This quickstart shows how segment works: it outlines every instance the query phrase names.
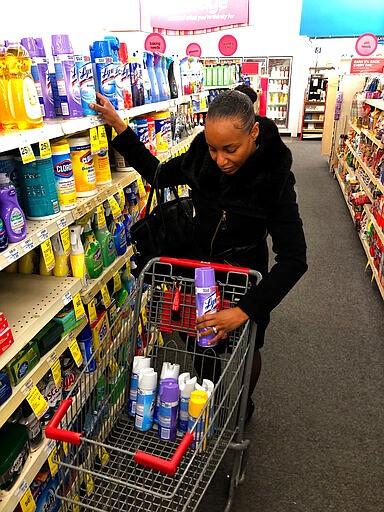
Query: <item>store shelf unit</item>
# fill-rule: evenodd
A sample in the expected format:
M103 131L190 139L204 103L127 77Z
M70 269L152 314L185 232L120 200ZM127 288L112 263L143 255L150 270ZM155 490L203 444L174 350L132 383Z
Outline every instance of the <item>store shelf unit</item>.
M322 138L324 120L325 108L325 102L321 101L313 101L305 100L304 102L302 123L301 134L300 136L301 140L305 138Z
M291 75L292 57L269 57L267 67L268 79L267 110L266 115L275 122L278 127L280 132L285 132L288 128L288 122L289 102Z

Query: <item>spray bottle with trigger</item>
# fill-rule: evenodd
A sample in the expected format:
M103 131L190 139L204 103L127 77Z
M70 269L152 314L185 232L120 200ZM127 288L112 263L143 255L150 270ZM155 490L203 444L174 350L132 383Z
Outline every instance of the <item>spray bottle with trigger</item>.
M74 224L70 228L70 236L71 250L70 259L73 277L77 277L81 279L84 289L88 287L89 283L89 277L86 269L84 249L81 240L82 226Z

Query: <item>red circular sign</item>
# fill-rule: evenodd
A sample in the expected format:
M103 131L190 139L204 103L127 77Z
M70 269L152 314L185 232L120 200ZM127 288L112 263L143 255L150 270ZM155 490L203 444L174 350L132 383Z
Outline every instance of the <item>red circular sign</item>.
M201 57L202 51L202 50L199 44L193 42L188 45L186 49L186 55L188 56Z
M372 55L376 50L378 45L378 41L377 37L373 34L369 33L365 33L358 38L356 42L355 48L358 55L366 57Z
M224 35L219 41L218 47L221 54L225 56L231 56L236 52L238 45L237 40L234 36L230 35Z
M166 43L164 38L161 34L157 33L151 33L146 37L144 45L145 50L153 52L165 53L166 47Z

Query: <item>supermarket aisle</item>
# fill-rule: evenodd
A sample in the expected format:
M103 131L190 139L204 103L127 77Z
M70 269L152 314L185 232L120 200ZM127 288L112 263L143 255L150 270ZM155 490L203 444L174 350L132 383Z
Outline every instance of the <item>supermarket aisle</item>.
M320 142L285 139L293 153L298 195L308 244L309 271L274 313L263 352L263 371L255 394L256 412L247 429L252 444L246 480L237 491L233 512L326 512L379 512L384 510L384 466L383 462L384 434L383 408L384 398L384 307L382 298L375 285L371 284L369 272L364 272L366 257L355 231L338 184L329 173L326 159L320 155ZM224 510L225 472L228 461L224 461L209 493L201 504L199 511L220 512Z

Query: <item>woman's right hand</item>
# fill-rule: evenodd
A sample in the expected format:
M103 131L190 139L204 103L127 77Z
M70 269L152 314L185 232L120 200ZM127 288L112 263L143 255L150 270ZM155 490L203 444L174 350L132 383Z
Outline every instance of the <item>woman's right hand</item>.
M120 117L118 113L115 109L111 103L106 97L101 94L96 92L97 103L90 103L89 106L94 110L102 115L105 122L109 125L113 127L118 134L122 133L127 127L123 120Z

